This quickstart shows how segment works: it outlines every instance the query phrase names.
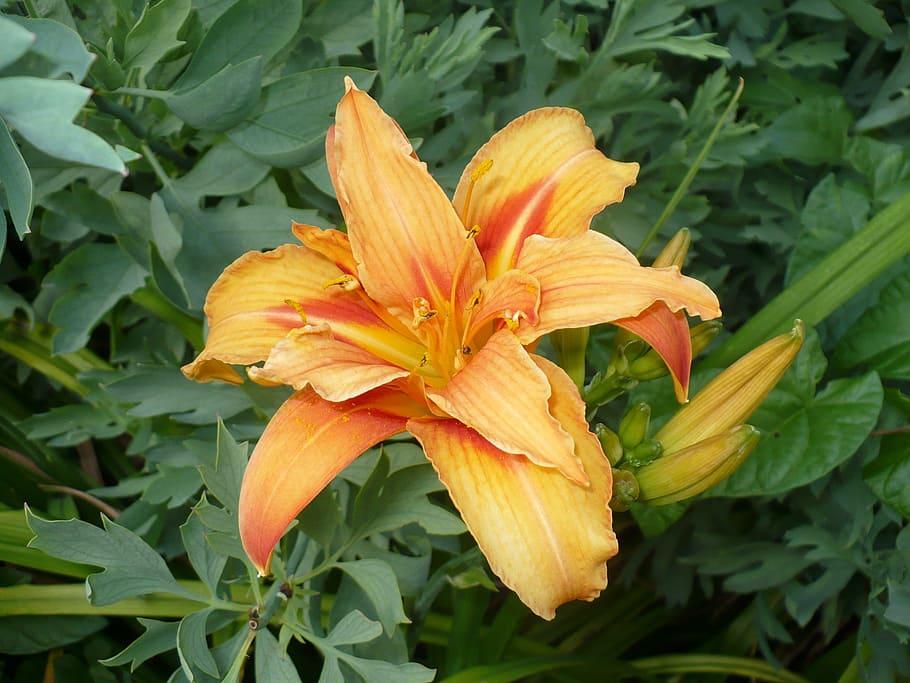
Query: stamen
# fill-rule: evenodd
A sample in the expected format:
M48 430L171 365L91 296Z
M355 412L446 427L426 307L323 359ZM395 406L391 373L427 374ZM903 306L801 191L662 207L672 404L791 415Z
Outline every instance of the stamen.
M476 308L481 302L483 294L481 290L477 290L472 296L468 304L467 309L472 310Z
M307 316L302 305L298 302L290 299L285 299L284 303L293 308L297 313L301 319L304 324L307 324L308 322Z
M478 182L492 167L493 163L493 159L486 159L477 166L471 173L471 182L474 183Z
M427 365L429 361L429 357L428 353L425 352L421 358L417 366L417 368L422 368Z
M461 349L462 354L467 355L471 355L472 351L471 347L467 345L464 345Z
M323 289L328 289L334 286L338 286L345 291L352 291L360 288L360 284L356 277L349 274L344 274L331 280L330 280L323 284Z
M522 314L520 311L515 311L513 314L508 311L502 313L502 317L505 321L507 328L511 331L515 331L519 326L519 321Z
M470 240L480 233L480 225L475 225L469 229L466 235L466 239Z
M421 297L416 297L413 302L413 316L412 327L416 329L420 327L423 323L439 314L435 309L430 308L429 302L425 299Z
M463 210L461 217L463 223L466 223L469 215L470 205L475 185L492 167L493 163L493 159L486 159L478 164L472 172L470 176L470 180L466 194Z

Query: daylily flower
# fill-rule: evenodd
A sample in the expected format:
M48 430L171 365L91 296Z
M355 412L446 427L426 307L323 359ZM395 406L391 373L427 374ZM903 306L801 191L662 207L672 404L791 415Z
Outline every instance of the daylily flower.
M624 246L588 228L594 214L619 200L636 179L638 164L611 161L595 148L594 138L578 112L563 108L541 108L515 120L483 146L466 168L451 203L418 158L400 127L348 79L326 142L329 169L348 233L297 224L292 229L303 244L246 254L229 266L209 291L205 307L210 331L205 350L183 370L191 379L241 381L231 365L265 364L248 370L255 381L290 385L298 391L276 412L255 449L244 477L239 511L242 545L261 574L267 573L272 550L295 516L344 468L369 447L405 429L418 439L494 572L537 614L552 619L556 607L572 599L593 600L606 585L606 560L618 552L608 503L612 487L611 468L588 424L577 387L559 367L527 349L552 330L610 322L630 328L651 343L650 327L639 323L655 303L707 319L720 315L717 299L707 286L670 268L644 268ZM678 353L665 355L676 378L688 373ZM671 343L688 348L687 330Z

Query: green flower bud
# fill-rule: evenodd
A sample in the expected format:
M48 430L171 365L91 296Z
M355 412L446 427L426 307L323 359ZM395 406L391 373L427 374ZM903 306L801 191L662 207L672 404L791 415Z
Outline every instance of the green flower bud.
M624 511L629 509L630 504L638 499L639 495L639 486L633 473L627 470L621 469L613 469L613 491L610 506L614 511Z
M585 355L589 337L589 327L557 330L550 333L550 339L556 352L559 364L580 389L583 385L585 376Z
M724 433L748 419L787 371L802 346L804 335L804 327L802 321L797 321L790 332L773 338L747 354L716 377L662 427L655 436L663 444L665 453L674 453L716 435Z
M709 489L732 474L755 448L760 438L760 431L749 425L741 425L722 434L711 437L670 455L665 456L636 470L636 476L640 489L640 500L651 505L665 505L693 497Z
M633 467L641 467L659 458L662 452L662 447L659 441L651 439L643 441L626 453L626 462Z
M623 458L623 449L618 436L615 432L602 423L597 423L594 428L594 433L597 437L605 454L611 465L615 465Z
M682 270L691 242L691 235L688 228L682 228L672 237L654 261L651 267L663 267L676 266Z
M619 428L619 435L623 448L627 451L632 449L642 442L646 438L650 421L651 409L648 404L641 402L631 407L621 420Z

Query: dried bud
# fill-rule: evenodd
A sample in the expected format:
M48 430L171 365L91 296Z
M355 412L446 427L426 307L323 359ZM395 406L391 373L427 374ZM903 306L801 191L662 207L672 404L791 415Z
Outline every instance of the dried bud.
M804 327L801 321L797 321L790 332L771 339L744 356L714 379L686 405L680 409L653 437L661 442L667 454L674 453L706 439L724 433L746 421L783 376L795 358L802 345L804 337Z
M602 423L597 423L594 428L594 433L599 440L604 453L611 464L615 466L623 457L623 449L618 436L615 432Z
M722 434L711 437L677 452L663 457L637 470L636 475L640 489L640 500L651 505L665 505L693 497L707 490L733 473L757 445L761 432L749 425L740 425Z
M610 507L615 511L623 511L628 510L630 504L639 498L639 485L634 474L628 470L620 469L614 469L612 473L613 475L613 489Z
M646 438L650 421L651 409L648 404L642 402L634 405L629 409L620 422L619 431L619 438L624 449L628 451L639 445Z

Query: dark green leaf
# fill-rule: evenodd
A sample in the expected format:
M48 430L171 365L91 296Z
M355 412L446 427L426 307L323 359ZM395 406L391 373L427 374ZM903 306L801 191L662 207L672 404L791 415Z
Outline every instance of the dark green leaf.
M38 653L75 643L104 628L108 621L100 617L88 616L15 616L0 618L0 653L8 655L25 655Z
M87 599L95 606L109 605L125 598L157 592L165 592L191 597L176 581L161 556L136 535L102 515L103 529L79 520L57 521L44 520L27 511L28 525L35 534L28 547L39 549L56 558L102 567L104 571L89 576L86 580Z
M190 87L174 91L167 96L166 101L171 110L184 121L195 128L214 131L224 131L232 128L244 120L254 109L259 99L262 75L262 58L257 56L236 64L230 64L209 78Z
M282 649L277 640L266 627L257 632L255 642L255 672L256 680L278 683L300 683L300 678L294 665L287 653Z
M229 132L230 139L247 153L268 164L281 167L295 167L310 163L323 155L326 132L332 123L335 107L344 91L343 76L350 75L361 89L369 90L377 72L347 67L331 67L298 73L278 80L264 87L261 106L246 121Z

